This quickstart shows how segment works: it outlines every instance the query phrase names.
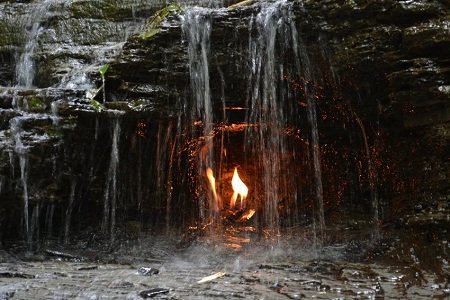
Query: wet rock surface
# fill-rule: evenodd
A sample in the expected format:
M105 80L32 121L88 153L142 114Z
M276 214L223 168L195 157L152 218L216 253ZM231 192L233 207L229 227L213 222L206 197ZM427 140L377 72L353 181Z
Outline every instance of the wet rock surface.
M186 44L180 26L180 16L173 16L162 24L161 32L152 40L145 41L131 34L156 8L145 1L136 6L108 1L54 1L49 8L52 13L39 21L43 26L34 56L37 68L35 85L44 89L11 88L17 81L14 73L15 55L26 43L27 16L33 4L0 1L0 83L5 87L0 90L0 245L11 250L26 237L23 227L23 164L28 184L31 245L20 245L37 251L31 262L13 252L0 256L0 298L93 298L105 295L119 299L138 299L159 289L166 292L154 298L178 299L239 298L299 299L304 298L363 298L421 299L449 297L449 263L450 127L449 1L305 1L292 1L298 30L313 64L318 87L325 96L318 97L319 120L327 191L327 223L331 227L345 219L346 233L355 229L355 240L347 240L344 247L335 247L336 252L351 253L350 260L301 258L291 254L258 261L252 249L236 254L215 248L207 250L217 255L191 256L192 252L204 253L203 246L170 257L150 255L146 258L160 260L158 276L141 276L137 270L147 262L141 257L84 251L75 256L51 249L53 255L40 251L45 241L71 248L71 238L82 241L87 249L110 242L110 235L124 242L150 229L166 230L162 224L170 219L163 203L170 194L169 165L176 164L187 173L183 160L169 161L176 149L177 103L189 99L189 70ZM211 88L215 105L244 106L249 55L248 38L257 32L248 25L259 9L258 3L230 11L223 10L212 11L211 60ZM117 174L120 213L116 236L104 229L100 232L108 182L114 135L120 142L119 153L124 157ZM348 208L370 216L370 193L380 200L380 222L371 227L370 232L379 225L381 237L387 241L374 247L361 247L358 237L371 235L357 231L362 222L345 214ZM357 140L361 149L365 135L367 149L357 151L358 181L348 175L346 164L354 153L339 158L328 144L341 143L342 131L349 140ZM108 102L95 109L85 90L101 83L97 67L104 62L110 63L105 85ZM185 227L195 216L196 203L178 200L172 204L174 218ZM176 176L175 185L178 199L190 199L189 184ZM223 270L228 274L204 285L196 285L197 280ZM306 201L299 207L302 212L311 211L311 205ZM305 212L299 224L310 225L311 220ZM14 122L22 127L18 136L11 126ZM121 124L122 132L114 134L116 120ZM344 175L332 172L343 165ZM171 253L155 246L153 252ZM353 121L331 122L339 117ZM362 256L372 256L368 262L361 262ZM340 117L342 105L346 106L345 115ZM374 164L368 173L367 159ZM25 148L16 147L17 137ZM235 113L236 123L244 118ZM196 242L197 235L186 243ZM300 234L305 229L297 224ZM95 98L101 102L101 92Z
M0 263L0 295L7 298L12 296L29 299L64 299L77 298L84 299L107 297L111 299L140 299L144 298L167 299L215 299L219 297L223 299L308 299L312 298L327 299L341 298L346 299L428 299L432 298L445 299L450 295L448 284L448 262L441 263L447 273L435 273L424 266L420 260L424 256L411 250L398 257L397 262L388 262L384 258L350 261L340 255L345 252L344 245L337 244L326 246L319 250L310 246L289 244L284 240L268 244L255 243L238 251L226 248L212 240L199 242L186 249L175 250L160 240L158 244L151 246L154 252L163 252L164 256L153 256L153 259L159 259L158 267L161 272L156 276L141 276L134 266L144 259L129 252L131 263L121 264L110 264L98 262L93 266L93 262L77 262L69 260L21 261ZM225 275L203 283L198 283L202 278L224 271Z
M336 89L338 94L318 101L320 138L324 144L331 143L339 134L337 126L356 126L334 123L329 115L339 113L343 105L347 107L344 118L361 120L360 124L372 159L376 163L370 173L375 172L379 185L377 192L384 207L384 217L390 217L396 213L397 204L408 210L412 198L436 207L444 205L448 200L449 190L444 178L448 179L449 169L448 153L449 149L449 67L447 50L449 46L448 3L443 1L316 1L293 1L298 32L305 43L317 83L326 95L326 89ZM182 35L179 17L173 17L163 24L161 32L152 40L144 41L135 36L126 43L120 58L111 64L110 81L115 83L110 92L116 97L134 99L142 97L161 103L173 103L182 94L189 100L189 71L185 46L178 42ZM256 33L248 25L259 9L257 4L234 10L211 12L212 23L210 65L211 87L215 108L219 110L223 99L228 106L245 106L246 96L241 93L246 90L249 51L248 38ZM323 148L324 170L328 167L326 154ZM333 179L323 179L333 186ZM410 160L411 151L415 158ZM431 197L430 185L434 191ZM334 106L333 101L341 102Z

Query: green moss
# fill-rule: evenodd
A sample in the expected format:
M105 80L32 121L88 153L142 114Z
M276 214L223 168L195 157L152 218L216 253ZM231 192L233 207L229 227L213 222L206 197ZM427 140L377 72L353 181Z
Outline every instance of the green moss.
M32 97L32 98L28 100L28 107L29 111L34 112L44 112L47 106L44 101L45 100L36 97Z
M17 46L22 46L25 42L25 27L18 18L5 17L7 18L0 19L0 47L5 46L10 46L12 45Z
M93 99L89 101L91 102L90 103L93 108L96 112L101 112L105 110L105 108L102 104L97 101Z
M44 128L46 134L51 137L54 138L58 138L62 137L62 132L57 128L53 126L48 126Z
M138 36L144 40L148 40L152 38L160 32L160 27L164 20L165 20L170 16L175 15L181 12L182 10L181 6L177 3L172 3L163 8L159 10L151 17L149 21L146 25L144 31Z
M121 1L117 0L104 0L102 1L77 1L72 3L70 9L71 13L74 18L84 19L85 18L105 19L114 20L121 20L125 18L132 18L132 12L131 7L125 7Z

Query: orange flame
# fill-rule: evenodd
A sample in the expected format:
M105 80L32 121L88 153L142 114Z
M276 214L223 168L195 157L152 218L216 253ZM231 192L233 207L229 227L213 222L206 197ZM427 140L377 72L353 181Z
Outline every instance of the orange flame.
M209 182L210 188L212 192L214 200L213 207L215 211L218 211L218 198L216 190L215 178L213 174L213 172L211 168L208 168L206 172L207 177Z
M241 208L243 207L244 201L248 194L248 188L243 182L240 178L237 171L237 168L235 168L232 180L232 187L234 192L231 199L230 204L231 208L235 207L238 196L239 195L240 196Z

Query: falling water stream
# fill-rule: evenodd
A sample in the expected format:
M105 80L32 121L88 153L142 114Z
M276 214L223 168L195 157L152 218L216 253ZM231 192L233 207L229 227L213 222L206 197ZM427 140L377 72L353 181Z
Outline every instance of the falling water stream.
M19 157L21 180L23 192L23 230L25 238L28 244L32 243L31 242L31 238L29 220L29 206L28 183L28 167L27 150L25 146L23 145L21 137L21 126L24 119L19 117L12 119L10 123L12 134L14 141L14 151Z
M112 119L112 139L110 160L104 197L104 206L102 228L105 233L109 231L111 242L114 242L115 238L116 221L118 196L117 179L119 171L119 164L120 160L119 153L119 148L121 129L120 123L121 119L120 118L123 112L119 111L111 111Z
M37 4L31 15L27 17L26 26L29 28L26 39L26 43L23 50L16 65L16 71L17 85L20 87L28 88L32 87L36 70L33 56L37 46L38 46L39 36L43 30L41 22L47 15L49 7L56 1L54 0L46 0L41 3Z
M297 203L299 193L295 168L294 149L285 132L289 127L296 126L301 120L292 98L294 93L287 84L282 81L283 78L298 78L303 74L307 81L312 79L309 60L304 46L298 35L292 13L292 3L284 0L262 3L259 12L249 20L249 29L250 35L248 65L248 96L245 102L247 111L244 147L242 149L247 163L256 157L255 165L258 176L252 179L254 199L264 204L258 213L263 215L258 224L278 233L280 224L279 203L283 194L288 198L290 203ZM208 176L210 182L208 189L213 191L200 193L200 218L208 223L223 205L224 199L218 199L214 177L223 177L220 173L223 169L223 139L217 137L217 131L213 134L214 126L227 121L214 111L226 108L224 97L222 97L222 104L214 103L210 88L210 65L209 57L211 33L214 29L211 21L213 10L202 8L191 8L186 10L182 17L182 25L183 35L187 42L192 100L188 99L184 107L187 117L186 123L196 124L191 136L201 142L198 157L198 173L199 183ZM318 133L313 92L304 87L308 105L308 118L310 126L311 151L315 200L315 219L321 232L325 227ZM297 214L295 206L288 211L290 218ZM222 87L227 85L221 70ZM215 153L214 147L220 147L219 158ZM200 135L197 127L201 128Z
M188 51L191 88L194 103L189 112L190 118L187 122L199 122L203 128L200 138L203 140L206 151L200 151L199 157L198 176L204 177L208 168L214 169L213 154L212 131L214 123L213 107L210 88L209 65L209 48L212 25L210 18L210 10L203 8L193 8L187 10L182 19L182 29L188 44ZM208 221L217 209L217 204L203 196L200 207L200 218Z
M224 144L228 138L227 133L219 128L228 122L225 111L227 106L227 75L219 69L222 91L220 99L211 90L211 53L212 33L214 29L213 19L220 10L212 8L224 6L222 1L210 1L201 4L209 8L189 7L195 3L184 2L185 10L180 16L183 41L186 45L190 82L185 99L179 101L178 125L160 122L155 149L155 166L151 172L156 172L154 185L146 188L145 177L149 172L139 166L137 173L137 191L133 191L142 226L144 218L144 209L151 193L155 193L158 207L165 207L166 232L170 231L171 216L178 200L173 198L181 196L173 189L176 172L183 172L180 153L187 143L196 144L195 158L190 164L196 168L188 179L193 185L205 187L194 192L193 198L198 202L200 222L206 224L212 220L218 224L220 211L228 206L228 199L223 198L231 183L220 183L233 164L256 176L243 178L250 186L250 203L256 204L257 219L253 225L279 233L281 221L293 225L298 217L297 204L301 193L296 168L300 163L296 148L286 131L304 121L295 104L296 93L285 81L285 77L295 81L302 75L311 81L311 68L305 48L296 30L295 19L292 12L292 3L286 0L279 0L260 4L247 25L249 29L248 54L242 61L246 66L247 94L242 96L242 102L246 104L244 143L238 147L242 153L240 161L229 161ZM111 137L111 150L103 192L101 229L114 241L117 222L117 209L122 185L118 182L120 167L119 153L122 148L121 135L122 112L107 108L106 114L112 128ZM53 101L49 104L51 116L45 113L30 114L23 99L24 109L20 110L22 116L11 119L11 127L14 139L14 152L19 157L23 195L23 226L28 242L32 240L28 189L28 163L27 147L23 146L21 138L23 120L29 117L50 118L55 128L60 126L60 107L64 106L64 100ZM29 17L28 24L27 42L17 64L16 72L19 87L32 87L34 74L33 56L37 46L43 22L51 5L59 2L48 0L37 5L36 13ZM325 227L318 132L313 91L307 91L308 113L311 164L313 171L314 211L319 231ZM73 208L78 205L75 195L82 194L83 184L72 183L65 208L64 229L64 240L68 242L75 213ZM88 160L89 178L95 178L98 138L102 129L96 115L92 147ZM68 74L56 86L71 87L78 79ZM53 209L48 206L46 215L53 217ZM115 49L115 45L107 44L102 49ZM286 200L286 207L281 211L279 204ZM103 91L103 102L111 101ZM205 184L212 177L217 183ZM102 76L102 86L106 87L106 78ZM92 65L98 65L99 61L96 57ZM142 158L143 152L138 155L142 163Z
M23 258L36 261L22 264L0 251L0 299L17 297L25 299L97 299L107 297L118 299L141 299L138 291L157 288L175 299L255 298L260 299L345 298L380 299L389 294L395 298L448 296L448 258L439 256L441 273L434 276L417 257L415 241L401 256L413 262L392 269L376 263L345 262L349 258L374 257L380 253L364 253L366 229L351 220L338 221L336 240L329 244L323 242L332 222L325 218L326 170L321 148L323 141L319 126L320 107L316 100L316 69L297 28L293 0L248 1L249 7L242 10L247 15L239 21L240 12L230 21L239 23L233 34L249 33L243 42L229 42L238 54L227 56L233 67L220 63L214 53L221 22L231 12L222 7L238 1L182 0L183 12L166 23L163 32L172 26L181 35L178 48L184 61L174 69L187 78L185 86L177 90L177 100L167 99L169 114L152 99L128 99L109 86L119 85L115 75L98 78L97 66L104 63L119 64L108 60L121 52L124 37L134 42L133 31L123 33L116 41L106 42L94 50L93 58L78 71L64 73L52 87L44 91L36 89L36 56L52 10L51 6L62 1L48 0L32 4L36 9L26 19L26 41L16 63L15 75L17 84L0 96L13 98L13 115L9 120L8 145L10 162L9 173L0 175L0 196L16 194L20 196L20 225L24 248L39 253ZM372 221L377 227L380 220L376 181L364 125L358 118L357 123L364 137L364 150L369 162ZM94 74L108 91L94 97L103 97L103 105L96 110L84 94L59 94L52 99L53 91L92 88L95 82L87 74ZM233 193L231 173L238 169L248 189L247 205L232 206L224 196ZM45 173L39 187L29 179L34 176L35 162L48 166L53 159L52 171ZM140 1L131 3L133 30L143 22L136 14ZM225 232L234 234L229 244L209 238ZM158 268L158 273L146 277L136 270L141 266ZM230 76L238 75L243 91L236 93ZM255 215L242 222L236 217L250 209ZM169 56L161 59L163 68L173 62ZM448 254L447 239L437 247ZM205 284L200 282L212 274L219 276ZM42 104L43 110L31 106L31 100ZM241 113L236 123L229 115ZM33 122L40 122L38 130L32 130ZM51 249L78 252L73 255ZM34 100L26 93L35 89ZM136 108L147 105L148 111ZM154 1L160 6L167 1ZM48 156L48 148L56 152ZM16 179L14 186L8 178Z

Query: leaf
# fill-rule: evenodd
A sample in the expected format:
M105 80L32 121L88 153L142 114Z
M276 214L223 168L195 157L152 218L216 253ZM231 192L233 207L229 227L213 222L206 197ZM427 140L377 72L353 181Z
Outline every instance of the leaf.
M177 3L172 3L158 11L151 17L149 21L145 27L144 31L139 34L140 39L148 40L150 39L160 32L160 28L161 24L165 21L168 16L174 15L182 11L181 6Z
M246 0L242 1L228 7L229 10L236 9L240 7L247 6L252 4L256 1L252 0Z
M93 107L96 112L103 112L101 111L105 110L105 108L102 104L97 101L93 99L91 99L90 102L91 106Z
M140 36L142 39L147 40L151 38L160 32L160 29L156 28L151 28L147 30L146 31L141 33Z
M102 77L104 77L109 68L109 64L106 64L102 65L99 69L99 73L100 73Z
M224 272L218 272L214 274L213 275L207 276L196 282L199 283L203 283L208 282L221 277L227 274Z

